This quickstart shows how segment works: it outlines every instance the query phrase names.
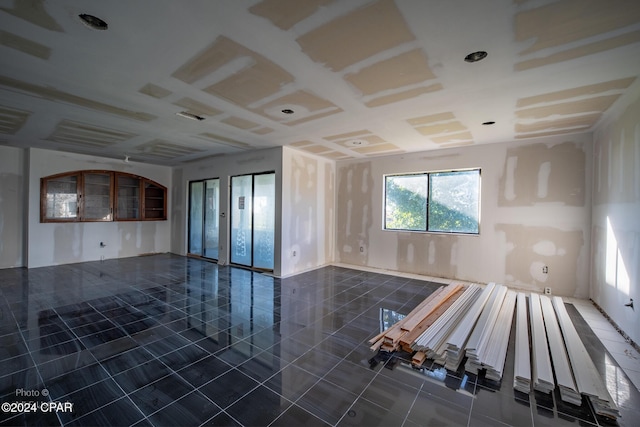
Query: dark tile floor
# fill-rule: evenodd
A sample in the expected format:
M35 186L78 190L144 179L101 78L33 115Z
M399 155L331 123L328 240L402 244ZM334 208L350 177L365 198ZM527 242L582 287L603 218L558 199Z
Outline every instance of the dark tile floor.
M71 402L73 412L38 410L22 414L0 413L1 425L209 425L338 426L519 425L616 425L595 415L588 400L580 408L562 403L558 395L522 394L513 391L513 335L509 348L502 385L480 378L450 371L443 379L432 372L411 370L401 358L377 356L368 349L367 340L379 331L381 307L405 314L440 285L433 283L330 266L282 280L252 272L172 255L153 256L32 269L0 269L0 402ZM567 307L597 365L613 390L622 414L617 425L635 426L640 424L640 395L625 375L609 376L610 357L574 308Z

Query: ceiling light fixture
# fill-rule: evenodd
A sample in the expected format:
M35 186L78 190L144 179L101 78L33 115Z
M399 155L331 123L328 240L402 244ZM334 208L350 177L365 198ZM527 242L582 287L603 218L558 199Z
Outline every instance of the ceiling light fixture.
M492 125L496 123L495 121L488 121L484 122L481 124L486 126L488 125Z
M291 115L289 114L294 114L294 111L291 109L284 109L280 111L284 114Z
M79 17L82 22L87 26L92 29L97 30L108 30L108 24L103 20L95 16L87 14L80 14Z
M487 55L488 55L486 51L477 51L467 55L464 59L467 62L472 63L477 62L487 57Z
M191 119L189 120L201 121L205 119L204 117L184 111L183 111L176 113L176 115L184 118Z

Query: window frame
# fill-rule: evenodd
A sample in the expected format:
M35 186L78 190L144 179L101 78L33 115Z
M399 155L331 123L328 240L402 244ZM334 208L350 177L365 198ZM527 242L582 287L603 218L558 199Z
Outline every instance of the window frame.
M104 170L79 170L52 175L41 178L40 211L40 223L101 222L144 221L158 221L167 219L167 187L153 180L137 175L123 172ZM76 177L76 186L75 190L76 200L76 217L47 217L47 201L49 182L66 177ZM86 177L90 175L108 175L109 214L101 218L87 218L85 202L88 196L94 196L88 191ZM118 214L118 191L119 187L118 180L119 176L139 180L138 195L138 213L137 217L120 218ZM159 191L160 195L147 195L147 187L152 187L155 192ZM148 209L149 216L145 209L147 204L151 204L154 199L154 207ZM103 193L98 195L107 195Z
M479 167L465 168L456 169L399 173L383 174L383 192L382 215L382 231L399 232L424 233L435 234L479 236L481 233L481 202L482 174L480 166ZM430 230L429 218L432 192L430 187L431 183L431 175L435 174L450 173L462 173L476 171L478 174L478 189L477 204L478 208L477 215L477 232ZM387 228L387 179L391 177L403 177L405 176L421 176L425 178L426 185L425 229L420 229Z

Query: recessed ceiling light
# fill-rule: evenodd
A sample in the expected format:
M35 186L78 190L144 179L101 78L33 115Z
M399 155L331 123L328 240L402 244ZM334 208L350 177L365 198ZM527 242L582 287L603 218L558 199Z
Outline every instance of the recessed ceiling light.
M488 55L486 51L477 51L467 55L464 59L465 61L470 63L477 62L487 57L487 55Z
M79 17L82 22L87 26L92 29L99 30L108 30L108 24L103 20L95 16L87 14L80 14Z
M482 125L492 125L496 123L495 121L485 121L487 122L483 122Z
M201 121L205 119L204 117L200 116L184 111L176 113L177 117L178 116L192 120Z
M280 111L284 114L291 115L289 114L294 114L294 111L291 109L284 109Z

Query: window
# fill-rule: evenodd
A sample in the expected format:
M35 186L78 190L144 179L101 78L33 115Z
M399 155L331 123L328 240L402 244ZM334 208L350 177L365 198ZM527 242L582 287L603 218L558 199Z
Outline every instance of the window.
M480 169L469 170L393 175L385 176L385 195L384 228L388 230L397 230L479 234L480 186Z
M167 191L165 187L148 179L127 173L107 171L73 171L72 172L41 178L41 222L76 222L117 221L166 220L166 201Z

